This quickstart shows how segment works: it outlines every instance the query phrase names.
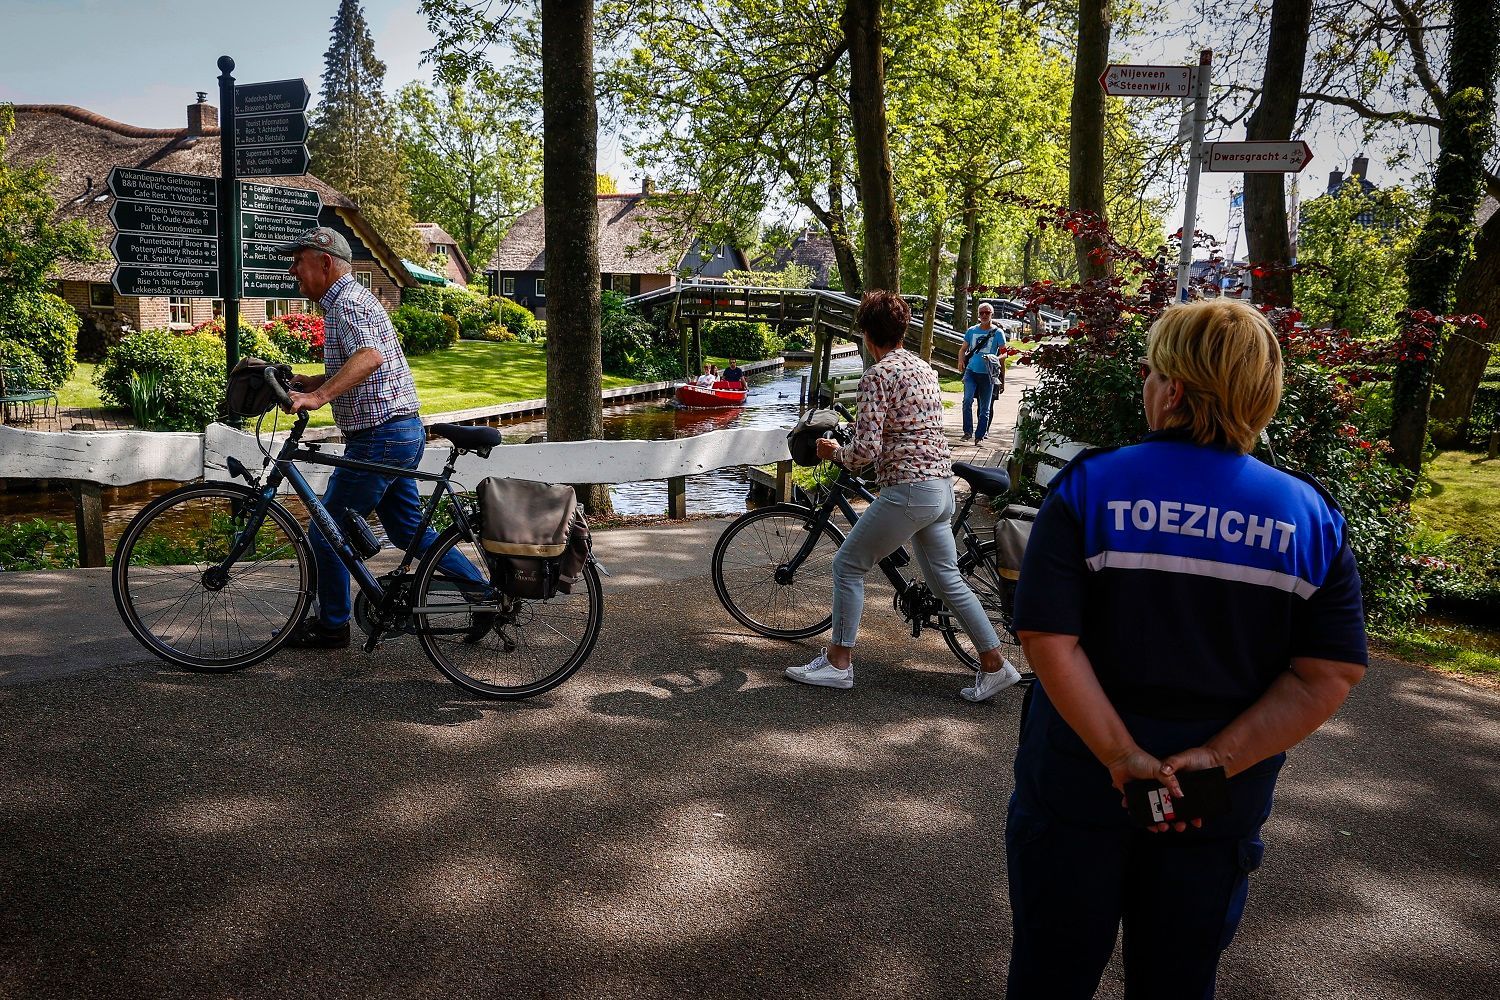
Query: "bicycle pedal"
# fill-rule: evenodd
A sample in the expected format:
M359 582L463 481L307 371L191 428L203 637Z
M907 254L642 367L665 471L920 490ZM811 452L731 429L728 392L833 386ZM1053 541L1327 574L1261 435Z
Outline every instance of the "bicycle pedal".
M380 643L382 638L377 634L367 636L362 646L363 652L367 654L373 653L376 648Z

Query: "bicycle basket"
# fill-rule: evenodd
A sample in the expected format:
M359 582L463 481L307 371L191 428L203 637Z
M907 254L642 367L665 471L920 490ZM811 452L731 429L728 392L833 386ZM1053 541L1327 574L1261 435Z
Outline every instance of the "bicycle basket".
M827 409L816 409L806 413L788 433L787 437L789 450L794 463L800 466L809 467L820 464L816 451L816 441L840 425L840 417L835 411Z
M289 382L293 374L291 367L284 364L276 365L254 357L245 357L240 360L230 374L226 391L225 406L229 413L237 416L250 417L258 416L271 410L279 402L271 387L266 382L265 369L275 368L284 383Z

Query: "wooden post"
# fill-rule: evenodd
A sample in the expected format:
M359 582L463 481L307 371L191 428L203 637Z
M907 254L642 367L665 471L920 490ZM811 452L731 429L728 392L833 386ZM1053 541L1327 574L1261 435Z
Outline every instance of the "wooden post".
M824 379L828 378L831 370L831 352L834 339L832 335L826 337L823 344L821 370Z
M1493 431L1489 437L1488 450L1488 459L1494 459L1500 456L1500 431Z
M683 521L686 517L686 476L676 476L668 479L668 496L666 513L669 518Z
M694 362L694 366L690 375L695 375L701 372L704 364L704 360L701 335L701 321L695 317L692 321L692 347Z
M101 485L89 481L75 480L71 485L75 501L75 523L80 565L84 567L101 567L106 565Z
M778 502L790 502L793 494L793 483L792 474L793 466L791 460L785 460L777 463L776 468L776 498Z
M822 327L814 325L812 355L809 378L811 396L808 398L815 398L819 386L825 373L820 370L822 355L822 348L823 340L826 334Z

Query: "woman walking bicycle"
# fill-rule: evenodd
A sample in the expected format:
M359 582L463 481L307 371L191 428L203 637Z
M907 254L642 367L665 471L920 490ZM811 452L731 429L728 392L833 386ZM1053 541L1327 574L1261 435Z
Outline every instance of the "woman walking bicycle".
M854 686L853 649L863 605L864 578L878 560L910 540L927 586L957 615L981 659L974 684L959 693L969 701L983 701L1021 679L1018 670L1003 658L1000 641L979 601L960 576L950 522L955 510L950 453L942 428L942 399L933 368L902 347L910 316L909 306L894 292L876 291L865 294L855 318L876 363L861 378L853 436L846 446L827 439L817 442L818 456L853 469L874 462L881 493L858 520L833 559L832 639L828 647L808 664L787 668L786 677L803 684L844 689Z

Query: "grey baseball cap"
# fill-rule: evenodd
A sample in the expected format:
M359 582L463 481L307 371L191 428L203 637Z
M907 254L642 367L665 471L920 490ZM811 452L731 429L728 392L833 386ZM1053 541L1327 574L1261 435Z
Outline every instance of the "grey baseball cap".
M352 263L352 252L348 242L339 232L327 227L316 227L305 231L292 241L275 247L278 252L287 255L293 255L298 249L307 248L326 253Z

